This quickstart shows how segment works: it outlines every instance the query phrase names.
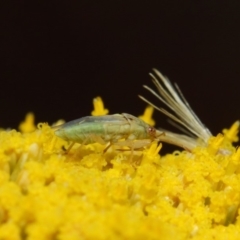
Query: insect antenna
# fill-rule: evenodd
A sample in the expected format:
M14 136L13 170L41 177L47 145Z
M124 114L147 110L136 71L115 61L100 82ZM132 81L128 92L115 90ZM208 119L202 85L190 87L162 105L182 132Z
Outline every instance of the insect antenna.
M65 123L63 123L56 125L52 125L51 128L52 129L55 131L61 128L64 124Z

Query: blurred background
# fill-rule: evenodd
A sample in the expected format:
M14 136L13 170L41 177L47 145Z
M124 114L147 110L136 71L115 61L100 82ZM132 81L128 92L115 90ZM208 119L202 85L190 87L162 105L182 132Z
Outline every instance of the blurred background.
M157 68L173 82L177 83L197 115L214 134L231 125L235 120L239 119L240 53L240 1L94 1L69 1L1 1L1 18L0 25L1 33L0 56L1 60L0 69L0 126L5 128L9 127L16 128L27 112L31 111L35 113L37 122L47 122L52 123L61 118L70 121L90 114L93 108L91 99L100 95L111 114L126 112L137 116L142 114L146 105L136 95L141 94L155 103L161 105L152 95L142 88L143 84L153 86L148 74L153 67ZM158 126L170 129L165 117L160 113L155 112L154 116Z

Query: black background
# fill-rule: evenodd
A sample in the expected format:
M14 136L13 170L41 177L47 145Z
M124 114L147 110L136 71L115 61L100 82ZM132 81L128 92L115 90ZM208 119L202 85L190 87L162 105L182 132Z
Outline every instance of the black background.
M61 118L68 121L88 115L92 110L92 99L99 95L103 98L106 106L112 114L126 112L137 116L143 113L145 105L136 95L141 94L158 103L149 93L142 88L143 84L152 85L148 74L153 67L157 68L170 78L173 82L177 82L188 101L199 117L211 130L215 134L231 124L239 118L240 54L240 1L102 1L69 1L1 1L1 34L0 55L1 60L0 69L0 126L16 128L27 112L32 110L35 114L37 122L47 122L51 123ZM169 128L163 115L156 113L155 118L157 125Z

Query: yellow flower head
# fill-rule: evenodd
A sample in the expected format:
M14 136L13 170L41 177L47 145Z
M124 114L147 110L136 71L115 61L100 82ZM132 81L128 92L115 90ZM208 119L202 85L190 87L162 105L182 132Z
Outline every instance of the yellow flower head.
M14 130L0 132L0 239L23 239L46 240L59 239L63 240L86 239L178 239L238 239L240 234L239 206L240 202L240 150L233 147L230 142L237 140L237 123L223 134L210 138L206 146L201 144L191 151L179 151L163 156L158 155L163 143L152 142L150 146L137 149L130 149L123 146L112 146L106 151L104 145L97 143L85 145L76 144L70 152L65 152L70 143L57 137L54 133L55 130L45 123L38 124L38 129L34 125L34 117L30 114L20 126L21 133ZM98 98L94 103L94 114L99 115L106 114L102 100ZM144 119L149 124L153 124L151 109L144 113Z

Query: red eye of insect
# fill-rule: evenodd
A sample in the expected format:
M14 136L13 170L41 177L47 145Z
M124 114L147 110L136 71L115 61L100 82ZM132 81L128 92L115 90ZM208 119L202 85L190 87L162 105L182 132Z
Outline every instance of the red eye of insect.
M149 135L153 137L155 137L156 133L156 129L152 127L149 127L148 130Z

